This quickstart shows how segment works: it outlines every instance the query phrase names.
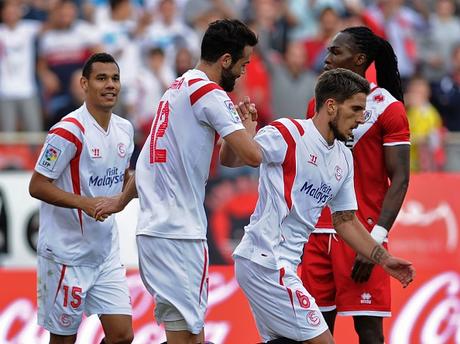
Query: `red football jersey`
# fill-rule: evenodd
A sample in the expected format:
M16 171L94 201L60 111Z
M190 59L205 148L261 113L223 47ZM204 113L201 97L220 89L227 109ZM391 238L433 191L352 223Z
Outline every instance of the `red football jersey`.
M370 231L377 222L380 214L384 198L389 186L389 182L384 157L384 146L388 146L404 144L410 144L409 126L404 104L393 97L387 90L371 84L371 92L367 97L365 115L365 122L353 130L353 135L346 144L353 150L354 164L354 177L355 189L358 205L357 216L365 227ZM329 208L325 207L317 224L314 233L334 232ZM307 118L313 117L315 113L315 100L311 99L308 105L307 112Z

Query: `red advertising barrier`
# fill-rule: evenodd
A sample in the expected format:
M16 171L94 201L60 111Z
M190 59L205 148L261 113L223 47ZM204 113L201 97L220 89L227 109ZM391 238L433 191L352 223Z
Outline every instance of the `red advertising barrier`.
M430 344L460 344L460 198L457 194L460 190L460 175L448 174L422 174L412 176L408 195L395 225L390 234L390 251L413 262L417 270L416 280L405 290L396 281L392 286L393 317L384 321L386 342L393 344L425 343ZM217 343L234 344L257 343L259 339L248 304L236 282L231 265L210 267L210 294L206 325L207 340ZM0 279L2 283L0 290L0 343L48 343L48 334L36 326L35 270L0 269ZM153 321L153 300L143 287L137 271L131 270L128 276L134 311L135 344L150 343L160 343L165 340L163 329ZM84 320L80 329L78 344L99 343L103 335L97 317L91 317ZM357 343L351 319L347 317L338 317L336 324L335 338L338 344ZM220 214L229 213L235 218L243 217L248 207L248 202L239 208L235 202L211 215L210 226L217 225ZM213 228L211 232L220 247L225 247L225 237L230 229L228 223L223 229ZM244 200L255 203L255 197L246 194L250 188L244 187ZM228 260L230 250L222 255Z

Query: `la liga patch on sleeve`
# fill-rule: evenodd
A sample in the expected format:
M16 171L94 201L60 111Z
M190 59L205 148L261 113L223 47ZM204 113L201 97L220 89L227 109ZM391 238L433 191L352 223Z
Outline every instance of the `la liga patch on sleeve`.
M49 171L53 171L55 165L58 159L61 154L61 150L54 146L48 143L45 149L39 162L39 165L49 170Z
M231 100L226 100L224 103L232 118L235 123L241 122L238 112L237 112L233 103Z

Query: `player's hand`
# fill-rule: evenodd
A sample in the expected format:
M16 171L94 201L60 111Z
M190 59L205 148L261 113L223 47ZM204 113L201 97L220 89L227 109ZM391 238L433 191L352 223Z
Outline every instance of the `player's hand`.
M82 199L81 203L82 203L80 208L89 216L99 221L103 222L108 216L109 215L102 214L98 217L97 215L96 217L96 207L98 203L103 201L105 197L96 197L92 198L88 197L86 197Z
M120 203L120 197L118 194L117 196L101 198L97 203L95 209L95 213L94 217L98 220L104 218L104 219L108 217L110 215L114 213L120 212L123 208Z
M236 106L236 109L240 117L243 122L247 120L256 121L257 121L258 115L256 107L254 103L251 103L249 96L245 96L242 102L241 100Z
M390 274L390 275L398 280L402 284L404 288L408 286L412 281L415 277L415 270L411 262L396 257L391 256L383 262L382 266L386 272Z
M363 283L368 281L370 277L372 271L375 264L371 261L359 254L357 254L352 270L351 277L356 283Z

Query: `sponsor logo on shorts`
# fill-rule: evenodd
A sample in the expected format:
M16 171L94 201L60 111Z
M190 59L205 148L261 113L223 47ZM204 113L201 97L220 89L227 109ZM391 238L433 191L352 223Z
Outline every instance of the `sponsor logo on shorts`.
M365 292L361 294L361 299L360 303L363 304L371 304L372 302L372 295L370 293L366 292Z
M316 311L312 310L307 313L307 321L310 325L314 326L318 326L319 325L321 321L321 317L318 315Z
M46 147L40 160L39 165L51 171L53 171L55 165L61 153L61 150L54 146L50 144L49 143Z
M67 328L67 327L71 326L72 322L72 317L70 315L66 314L62 314L60 317L60 322L62 326Z

